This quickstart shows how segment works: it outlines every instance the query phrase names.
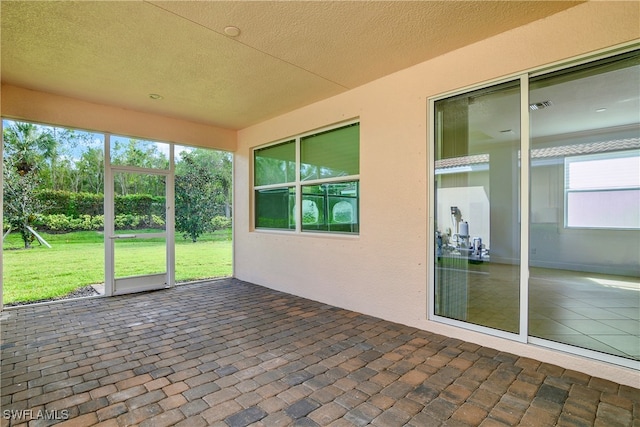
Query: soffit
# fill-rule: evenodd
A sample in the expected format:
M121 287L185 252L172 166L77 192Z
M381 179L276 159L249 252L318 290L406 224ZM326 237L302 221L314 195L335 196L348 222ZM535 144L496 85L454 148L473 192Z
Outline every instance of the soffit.
M407 67L574 6L581 1L453 1L323 2L145 1L104 2L88 1L3 1L0 6L1 20L2 82L23 87L118 107L170 116L231 129L239 129L348 90ZM230 25L238 27L242 32L235 38L226 35L224 29ZM151 93L162 94L163 100L149 99Z

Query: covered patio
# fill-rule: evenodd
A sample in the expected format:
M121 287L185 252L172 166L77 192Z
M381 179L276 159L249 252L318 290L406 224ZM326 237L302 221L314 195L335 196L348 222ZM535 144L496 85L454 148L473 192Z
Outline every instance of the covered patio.
M122 426L202 426L289 425L312 426L425 426L582 425L631 426L640 423L640 397L637 389L549 364L284 293L235 279L228 279L179 286L159 291L106 298L89 298L2 310L2 426L27 425Z
M617 80L634 84L640 65L621 66L640 52L639 4L635 2L576 1L272 2L180 2L147 0L135 2L2 2L1 117L7 119L102 133L107 148L117 136L233 152L233 278L175 286L171 236L165 261L167 280L123 280L123 290L145 292L19 307L1 307L1 425L195 426L296 425L452 426L551 425L640 426L640 358L636 344L640 326L635 310L640 299L637 256L640 228L580 232L567 225L563 169L581 159L561 157L530 171L520 156L540 144L548 148L631 140L637 150L639 124L636 119L621 123L618 111L637 112L640 99ZM488 155L490 176L484 169L478 182L452 173L446 187L456 189L456 198L442 205L447 228L452 207L485 213L467 194L474 188L487 194L489 213L471 224L492 248L488 270L468 273L493 291L506 282L509 298L480 291L467 275L438 289L437 272L437 199L435 151L438 145L451 147L444 160ZM532 106L564 123L563 101L586 91L541 85L556 75L577 82L584 71L607 65L614 66L596 86L615 98L595 97L588 109L572 111L583 128L550 128L531 139ZM326 195L358 197L347 231L303 228L303 202L319 195L322 185ZM529 280L537 268L557 268L564 285L595 264L630 278L587 277L592 293L561 293L548 274ZM314 137L358 124L358 136L303 159ZM445 109L454 137L439 143L437 103L458 96L465 113ZM285 173L259 176L256 154L283 145L287 155L274 157ZM105 243L105 294L117 295L115 267L115 232ZM284 194L271 226L260 221L260 192ZM105 173L152 173L172 182L173 168L152 170L106 163ZM461 315L438 309L437 295L456 289ZM511 121L475 101L486 94L500 107L507 98ZM350 154L349 171L339 171L327 156ZM331 172L305 181L303 166ZM461 263L464 274L478 267L471 258ZM615 353L593 342L618 344ZM166 184L165 198L172 201L173 185ZM546 265L569 253L563 265ZM150 292L137 285L169 287ZM507 313L511 323L493 320ZM585 239L568 245L567 236ZM109 222L116 210L105 209ZM584 247L594 259L580 256ZM623 191L640 191L635 183Z

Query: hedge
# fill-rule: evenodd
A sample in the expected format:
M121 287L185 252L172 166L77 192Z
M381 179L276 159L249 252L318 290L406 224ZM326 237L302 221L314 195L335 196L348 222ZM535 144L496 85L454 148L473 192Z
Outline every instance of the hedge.
M85 230L104 230L104 215L95 215L97 216L83 215L76 218L61 214L51 214L49 215L42 215L36 220L35 225L37 229L55 233ZM120 214L115 217L114 224L116 229L164 228L165 223L164 219L156 215L151 215L151 219L146 215L142 216L138 215L124 214Z
M36 229L53 233L63 233L75 231L87 231L91 230L102 231L104 228L104 215L83 215L77 218L72 217L62 214L49 214L45 215L39 215L33 224ZM162 229L166 226L164 219L156 215L152 215L150 220L147 215L142 216L126 214L120 214L115 217L114 222L115 229L121 230L128 229ZM233 219L222 216L216 216L210 220L210 223L206 229L212 232L217 230L231 228ZM9 229L9 224L5 222L3 225L3 233Z
M104 198L103 194L83 193L77 193L66 191L43 190L38 192L37 196L47 208L39 215L33 225L39 230L57 233L84 230L104 230L104 217L103 212ZM115 219L115 229L164 228L165 222L165 198L141 194L116 196L114 201L116 214ZM206 227L208 231L213 231L231 227L231 219L223 216L215 216ZM8 230L8 224L3 224L4 231Z
M43 190L38 193L38 197L47 208L43 214L52 215L65 215L72 218L80 218L85 215L96 216L103 214L104 194L84 193L77 193L68 191L52 190ZM116 195L114 199L115 211L132 215L146 216L150 218L153 215L164 217L165 198L143 194L134 194L132 195Z

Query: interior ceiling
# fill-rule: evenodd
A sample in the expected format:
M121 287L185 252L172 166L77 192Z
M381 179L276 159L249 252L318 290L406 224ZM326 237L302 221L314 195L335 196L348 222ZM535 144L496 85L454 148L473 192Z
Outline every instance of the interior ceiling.
M242 1L4 1L0 2L1 26L1 78L3 83L123 108L159 114L231 129L240 129L356 87L386 75L453 50L559 12L583 2L573 1ZM239 28L240 34L233 38L224 32L229 25ZM149 99L151 93L163 95L161 100Z

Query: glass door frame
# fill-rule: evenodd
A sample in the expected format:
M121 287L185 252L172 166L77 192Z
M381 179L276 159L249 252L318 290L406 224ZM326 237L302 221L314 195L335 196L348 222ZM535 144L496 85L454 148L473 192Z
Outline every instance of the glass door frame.
M532 78L574 66L588 63L638 49L639 45L634 41L613 49L609 48L594 53L586 54L568 61L561 61L534 69L454 90L427 99L427 119L428 123L427 148L427 203L427 228L428 232L427 245L427 316L428 320L514 341L538 346L634 369L640 369L640 362L593 350L536 337L529 335L530 222L530 181L531 163L530 148L529 85ZM515 80L520 80L520 116L521 124L520 156L519 211L520 237L519 330L517 334L507 332L441 316L435 314L435 256L436 252L435 231L436 208L435 203L435 155L436 127L435 106L436 101Z
M169 144L169 169L156 169L116 165L111 165L111 134L105 133L104 157L105 161L104 216L105 266L105 296L108 296L159 289L175 286L175 235L174 224L175 220L174 197L175 166L174 161L174 144ZM165 238L166 252L165 262L166 268L164 273L117 278L115 276L115 242L118 238L115 232L115 209L114 202L115 198L114 175L119 172L132 173L138 173L165 176L165 208L166 212L165 231L160 233L145 233L144 238ZM118 290L118 282L123 286ZM132 238L138 235L126 236Z
M528 296L529 262L528 250L529 242L529 204L528 200L529 188L529 125L528 121L529 101L529 74L525 73L494 80L481 85L461 89L428 99L428 160L427 164L428 200L428 237L427 252L428 260L427 264L428 302L427 313L430 320L524 343L528 342ZM519 296L519 328L517 334L438 315L435 312L435 237L435 216L436 212L435 199L435 143L436 137L435 102L459 94L506 83L518 81L520 89L520 124L521 128L519 170L519 213L520 235Z

